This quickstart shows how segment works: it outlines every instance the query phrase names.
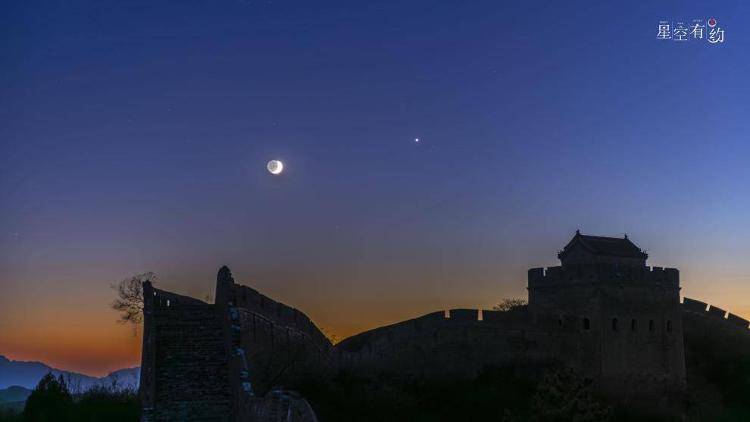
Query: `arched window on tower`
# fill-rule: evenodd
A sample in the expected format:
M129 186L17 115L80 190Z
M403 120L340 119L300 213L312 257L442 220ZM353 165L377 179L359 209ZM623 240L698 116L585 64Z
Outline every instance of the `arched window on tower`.
M583 329L585 330L589 330L590 328L590 322L589 318L584 318L583 321Z
M649 331L652 332L654 331L654 320L649 320Z
M618 320L617 318L613 318L612 321L612 330L614 331L618 331Z
M672 324L671 320L668 320L666 324L666 330L667 332L671 332L672 330Z
M631 322L631 331L635 332L636 330L637 332L637 321L636 319L632 319Z

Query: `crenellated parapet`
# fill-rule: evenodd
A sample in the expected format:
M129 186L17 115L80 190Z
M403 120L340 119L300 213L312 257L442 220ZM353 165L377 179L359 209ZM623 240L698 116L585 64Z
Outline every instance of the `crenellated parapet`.
M501 311L461 308L434 312L412 319L367 331L346 339L337 345L335 349L340 353L345 365L358 365L365 362L387 358L390 352L418 349L430 350L438 345L460 340L469 341L476 346L489 342L492 336L523 332L527 335L558 338L585 338L592 335L594 322L579 314L551 313L539 313L529 314L525 306L511 311ZM702 302L686 298L682 306L690 311L697 311L711 318L724 321L735 326L747 328L749 323L742 318L716 307L711 311L708 305ZM643 321L643 330L650 330L648 323ZM659 325L654 330L662 330L663 326ZM623 319L623 323L629 323L630 319ZM625 330L630 331L629 325Z
M528 271L528 288L564 285L568 284L624 282L660 284L666 286L679 287L679 270L672 268L637 266L627 266L605 263L597 263L593 264L583 264L551 267L545 268L533 268Z
M727 316L727 320L731 323L740 327L745 328L750 328L750 322L747 320L734 314L728 312Z
M385 339L390 343L402 341L411 341L424 333L447 329L474 327L486 328L507 327L524 328L529 320L527 316L526 307L522 306L517 309L509 311L497 311L493 310L457 308L433 312L411 319L371 330L352 336L337 344L335 348L341 351L348 351L352 352L360 350L368 343Z
M750 329L750 321L716 306L713 306L701 301L685 297L682 303L683 310L691 313L708 317L716 321L726 322L729 325L745 329Z
M490 333L512 332L519 333L526 331L552 335L558 335L565 332L578 334L583 328L580 316L556 314L537 314L532 318L525 305L508 311L458 308L433 312L408 320L366 331L348 338L336 345L335 349L339 352L361 354L358 358L348 357L356 361L361 360L362 356L371 358L384 350L392 348L396 350L404 348L417 347L429 349L443 343L449 343L454 340L464 340L469 339L473 342L485 344L491 337Z
M149 282L145 282L149 284L149 288L144 288L144 307L147 304L154 309L161 308L170 308L190 306L209 306L209 304L198 299L193 298L189 296L181 295L171 292L155 288L153 288Z
M449 375L470 377L486 366L500 366L534 362L544 365L557 361L575 365L579 350L588 348L598 337L593 331L589 330L579 315L541 314L531 314L525 306L506 311L461 308L434 312L422 316L364 332L348 338L336 345L334 357L339 368L364 375L386 373L401 377L442 376Z

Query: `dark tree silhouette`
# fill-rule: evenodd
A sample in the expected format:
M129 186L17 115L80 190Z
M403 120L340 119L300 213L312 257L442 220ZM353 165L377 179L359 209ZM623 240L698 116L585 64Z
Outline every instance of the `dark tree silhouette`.
M23 413L23 421L38 422L66 421L70 419L73 403L72 397L64 380L61 374L57 379L50 372L41 379L36 387L28 398Z
M498 311L507 311L527 305L527 301L523 299L517 298L503 298L497 305L493 306L493 310Z
M126 388L120 388L115 381L110 386L100 385L91 388L79 396L75 408L75 420L80 421L132 422L140 420L140 405L138 398L137 390Z
M116 291L117 295L116 299L112 302L111 307L120 313L120 318L118 322L124 324L131 323L136 325L142 323L143 319L143 288L142 286L145 281L155 282L156 278L153 272L145 272L147 273L138 274L123 280L118 283L110 286Z

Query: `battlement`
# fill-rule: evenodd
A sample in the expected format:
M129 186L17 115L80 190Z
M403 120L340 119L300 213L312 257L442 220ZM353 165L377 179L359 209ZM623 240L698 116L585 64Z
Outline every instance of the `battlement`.
M153 287L151 283L147 281L143 284L144 306L148 306L152 308L177 308L191 306L211 306L208 303L194 298L159 289Z
M528 284L529 288L563 284L593 283L624 282L658 283L679 286L679 271L675 268L628 266L606 263L597 263L593 264L582 264L541 268L533 268L528 271Z
M682 303L683 310L696 314L707 316L715 320L725 321L734 326L746 329L750 329L750 321L747 320L730 312L728 312L721 308L713 306L701 301L685 297Z
M380 327L357 334L345 339L335 346L337 350L352 353L358 353L366 347L372 349L373 344L382 343L393 344L413 342L420 334L444 330L450 331L456 329L481 330L486 329L520 331L528 330L547 333L572 332L578 332L584 329L583 321L581 315L547 314L537 314L532 318L526 306L522 306L515 309L504 311L494 310L457 308L433 312L411 319Z
M459 321L479 321L479 310L475 309L453 309L448 312L448 319Z
M443 328L474 326L482 325L484 320L480 316L484 313L490 312L505 313L498 311L489 311L477 309L456 308L448 310L435 311L421 316L359 333L345 339L336 345L336 350L345 354L344 359L357 361L359 355L366 356L372 354L374 349L383 346L373 346L379 344L389 344L408 343L414 340L415 336L421 333L433 332ZM499 317L492 320L498 321Z

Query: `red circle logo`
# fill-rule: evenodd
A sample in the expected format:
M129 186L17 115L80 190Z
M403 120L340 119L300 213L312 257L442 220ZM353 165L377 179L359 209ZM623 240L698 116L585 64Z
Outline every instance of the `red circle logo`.
M708 23L709 27L715 27L717 22L715 18L709 18Z

